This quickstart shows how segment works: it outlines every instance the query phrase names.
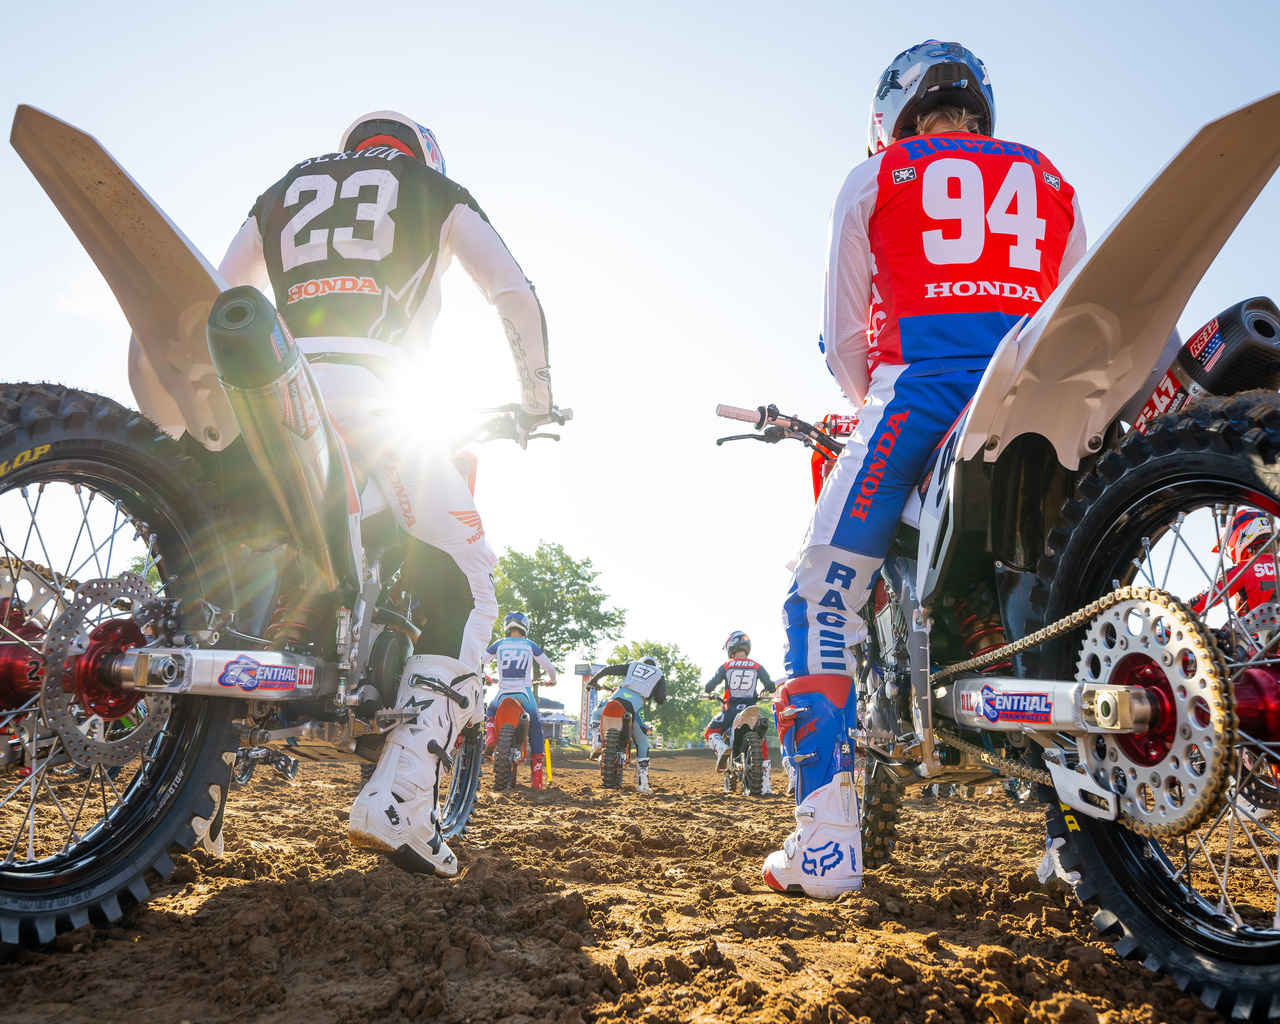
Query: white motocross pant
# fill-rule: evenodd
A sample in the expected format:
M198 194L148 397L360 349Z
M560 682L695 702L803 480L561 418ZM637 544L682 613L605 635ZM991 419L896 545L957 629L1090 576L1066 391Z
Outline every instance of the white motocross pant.
M312 360L310 366L330 416L359 465L376 482L399 526L412 536L449 554L468 580L473 603L464 630L458 660L478 671L498 610L493 578L496 561L467 483L442 450L425 435L418 420L396 400L381 379L364 366Z

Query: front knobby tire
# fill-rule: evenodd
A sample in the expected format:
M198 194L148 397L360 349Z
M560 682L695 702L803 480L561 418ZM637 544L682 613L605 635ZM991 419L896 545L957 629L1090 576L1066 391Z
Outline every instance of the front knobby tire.
M1145 838L1115 822L1097 820L1064 808L1047 786L1049 836L1063 841L1059 856L1065 870L1078 872L1077 897L1098 908L1093 921L1102 933L1117 936L1116 951L1166 975L1231 1019L1273 1020L1280 1016L1280 932L1273 918L1277 897L1274 874L1249 869L1253 852L1240 838L1247 830L1275 871L1274 819L1257 823L1229 785L1195 835L1174 840ZM1190 570L1182 577L1166 568L1161 542L1176 554L1193 545L1214 573L1214 524L1242 505L1260 508L1275 520L1280 507L1280 395L1251 391L1225 399L1204 399L1185 412L1155 419L1146 435L1132 434L1100 459L1062 510L1063 526L1051 531L1031 602L1037 614L1027 631L1071 613L1118 586L1146 585L1173 592L1185 602L1207 584ZM1081 640L1077 633L1023 660L1030 672L1045 678L1074 678ZM1230 618L1219 635L1229 679L1248 665ZM1238 743L1233 761L1258 756ZM1235 828L1211 830L1219 814ZM1201 538L1189 532L1199 516Z
M500 791L513 787L515 783L515 725L508 723L500 729L494 755L494 789Z
M862 819L862 845L864 868L876 868L889 864L897 841L897 830L900 819L900 801L904 788L883 764L873 757L867 756L863 770L864 782L861 811Z
M152 423L107 398L55 385L0 384L0 556L67 594L79 538L97 515L96 558L89 558L77 571L80 583L95 576L113 579L143 556L149 578L169 597L226 603L216 495L192 459ZM45 789L27 784L36 794L29 803L16 767L0 768L0 798L13 797L0 816L0 942L31 944L49 943L60 931L117 921L128 907L148 899L153 882L173 872L173 853L190 849L197 841L196 827L219 829L237 736L231 721L232 702L199 697L178 697L162 730L148 744L149 767L143 771L141 756L123 767L99 765L62 777L48 776L53 789L93 785L95 800L112 804L109 814L96 811L59 837L59 810L42 804ZM22 539L20 518L27 515L47 532L39 543ZM17 724L29 705L0 707L0 724ZM0 574L5 597L17 596L19 583ZM58 762L57 741L47 748L46 765ZM80 521L55 514L60 500ZM40 820L32 843L25 823ZM60 598L51 604L50 620L62 605Z
M442 786L442 796L440 813L441 833L446 840L464 835L470 822L480 785L483 759L483 725L475 725L463 731L463 744L452 753L454 764L449 774L446 786Z

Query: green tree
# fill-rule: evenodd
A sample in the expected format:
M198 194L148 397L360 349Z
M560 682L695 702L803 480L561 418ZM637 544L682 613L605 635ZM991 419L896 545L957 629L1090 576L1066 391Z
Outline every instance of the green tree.
M633 661L649 655L654 657L663 671L666 681L666 700L662 705L650 704L645 711L645 718L668 744L700 740L706 721L714 711L711 704L700 699L703 695L701 669L684 655L677 644L660 644L650 640L615 646L608 663L615 664ZM613 677L604 681L617 683L619 678Z
M574 560L561 545L542 541L531 556L509 549L499 558L495 573L495 584L500 610L494 631L494 639L503 635L502 620L512 611L523 611L530 619L530 638L542 648L553 663L560 663L572 650L594 651L598 644L618 637L625 626L625 609L605 608L608 596L594 583L599 574L589 558Z

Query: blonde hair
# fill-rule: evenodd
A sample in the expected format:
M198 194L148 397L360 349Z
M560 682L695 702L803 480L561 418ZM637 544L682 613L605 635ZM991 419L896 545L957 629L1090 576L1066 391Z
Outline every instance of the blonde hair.
M941 132L978 132L982 126L979 117L969 110L953 105L940 105L920 116L916 123L916 131L918 135L924 135Z

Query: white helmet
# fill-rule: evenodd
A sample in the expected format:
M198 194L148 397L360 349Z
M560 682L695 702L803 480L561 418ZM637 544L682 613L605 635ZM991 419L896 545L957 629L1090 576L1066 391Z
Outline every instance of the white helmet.
M395 111L383 110L367 114L357 119L343 134L340 145L340 152L357 151L377 145L388 145L420 160L440 173L445 175L445 163L442 152L433 132L407 116Z

